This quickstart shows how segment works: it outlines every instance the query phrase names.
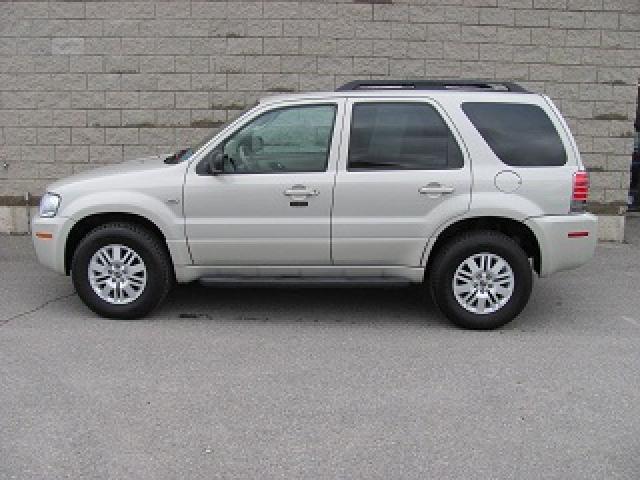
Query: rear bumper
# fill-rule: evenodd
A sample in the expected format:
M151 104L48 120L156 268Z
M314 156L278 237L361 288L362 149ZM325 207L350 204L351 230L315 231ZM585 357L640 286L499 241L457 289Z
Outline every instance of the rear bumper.
M541 255L540 276L544 277L556 272L575 268L588 262L594 255L597 239L597 216L586 213L584 214L562 215L535 217L528 218L525 222L535 234L538 240Z
M69 219L64 217L42 218L36 215L31 219L32 235L32 240L38 261L49 268L59 273L65 274L64 256L65 254L64 250L69 228Z

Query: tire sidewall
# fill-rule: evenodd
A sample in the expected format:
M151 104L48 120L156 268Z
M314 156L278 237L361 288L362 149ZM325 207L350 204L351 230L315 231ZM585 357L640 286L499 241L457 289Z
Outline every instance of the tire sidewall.
M474 234L461 239L445 252L440 262L438 277L433 287L433 292L437 299L437 304L454 323L465 328L485 330L497 328L507 323L520 313L528 301L532 286L532 270L527 256L515 242L506 236L500 235ZM514 289L510 298L503 307L495 312L487 314L475 314L465 309L455 297L453 289L453 280L455 272L461 263L472 255L484 252L492 253L502 257L511 267L514 277Z
M74 254L72 262L72 279L78 294L91 310L100 315L110 318L132 319L143 316L157 305L158 297L162 297L167 274L162 267L150 238L139 234L125 227L109 227L95 230L90 233L80 243ZM141 295L131 303L119 305L109 303L99 297L92 288L88 275L88 265L94 254L101 248L111 244L119 244L124 245L132 249L141 257L147 271L147 279L145 287Z

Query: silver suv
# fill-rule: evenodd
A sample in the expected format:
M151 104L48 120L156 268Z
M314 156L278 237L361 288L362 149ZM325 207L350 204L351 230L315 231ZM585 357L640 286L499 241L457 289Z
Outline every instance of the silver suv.
M39 261L61 273L70 274L79 297L96 313L111 318L136 318L146 315L166 297L173 284L200 280L207 283L286 283L423 284L443 313L459 326L484 330L504 325L521 312L531 295L533 271L542 277L583 264L594 255L597 219L584 211L588 193L588 178L568 126L549 98L511 83L460 81L356 81L331 92L295 94L266 98L206 142L165 157L145 158L84 173L52 184L42 199L39 214L32 219L33 240Z

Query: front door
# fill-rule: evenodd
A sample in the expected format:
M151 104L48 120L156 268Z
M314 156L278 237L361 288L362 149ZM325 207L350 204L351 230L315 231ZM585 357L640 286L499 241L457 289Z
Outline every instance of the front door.
M205 266L325 266L330 264L330 218L343 105L342 101L330 100L258 108L246 123L217 144L207 155L217 157L222 163L222 172L215 174L197 173L193 164L187 175L184 192L186 233L194 264Z
M335 265L419 267L427 240L445 222L466 212L469 208L471 189L471 177L469 161L443 110L427 98L408 100L404 97L384 99L355 99L348 102L344 133L350 132L349 141L344 143L336 180L333 217L333 260Z

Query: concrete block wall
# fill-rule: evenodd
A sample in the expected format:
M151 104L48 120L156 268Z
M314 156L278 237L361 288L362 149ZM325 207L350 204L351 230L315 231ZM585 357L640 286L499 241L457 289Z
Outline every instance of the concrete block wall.
M530 89L550 95L569 121L592 177L592 209L603 214L619 214L626 201L638 78L640 74L640 0L444 0L252 1L157 1L65 1L5 2L0 3L0 206L15 208L27 192L37 197L53 179L108 163L113 163L157 152L166 152L198 142L264 95L276 92L332 89L355 78L413 77L490 78L519 81Z

